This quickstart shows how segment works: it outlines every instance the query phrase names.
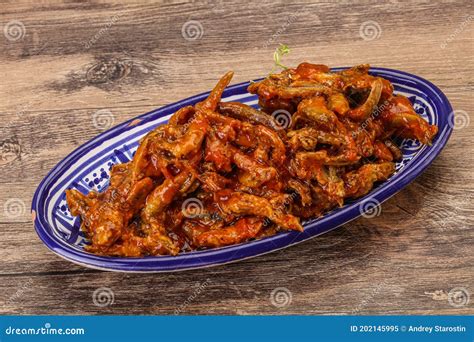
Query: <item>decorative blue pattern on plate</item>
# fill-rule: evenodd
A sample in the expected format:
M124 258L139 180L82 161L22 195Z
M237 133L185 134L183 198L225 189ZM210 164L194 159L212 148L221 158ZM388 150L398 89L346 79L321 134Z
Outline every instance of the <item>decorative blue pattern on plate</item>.
M167 122L171 114L182 107L194 104L207 97L208 93L201 94L158 109L121 124L105 132L78 148L53 168L40 184L35 193L32 204L32 210L36 231L47 247L57 254L75 263L94 268L118 271L141 272L155 272L172 271L211 266L259 255L289 246L331 230L361 215L359 207L369 199L381 203L403 188L424 170L440 152L445 145L451 133L450 117L452 110L450 103L442 92L435 86L422 78L400 71L382 68L371 68L370 72L390 80L394 85L396 93L407 96L414 105L415 110L429 122L438 126L439 132L435 138L432 146L426 146L415 141L406 139L401 141L403 160L397 164L397 172L388 180L381 184L365 197L347 204L320 218L305 222L305 232L287 232L263 239L232 246L186 253L176 256L167 256L132 258L108 257L94 255L84 251L83 247L87 242L79 228L81 220L71 216L65 200L65 189L75 188L86 194L92 190L101 191L108 186L110 168L115 164L129 161L137 149L140 138L156 126ZM247 92L248 82L228 87L223 96L223 101L238 101L258 108L257 97Z

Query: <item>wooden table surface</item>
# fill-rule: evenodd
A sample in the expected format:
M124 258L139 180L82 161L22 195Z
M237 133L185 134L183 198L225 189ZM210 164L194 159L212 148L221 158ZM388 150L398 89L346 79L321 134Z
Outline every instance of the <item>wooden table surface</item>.
M165 5L58 4L48 5L2 4L0 16L0 230L0 312L11 314L424 314L474 314L474 153L473 94L473 1L452 2L376 2L335 4L321 3L260 2L256 4L206 3L169 3ZM398 69L417 74L433 82L443 90L459 114L455 131L445 149L423 175L383 205L381 215L370 219L360 218L327 234L284 250L237 263L208 269L166 274L121 274L87 269L63 260L48 250L37 237L30 218L30 203L37 185L50 169L75 148L101 132L93 123L92 115L101 109L110 111L116 124L153 109L210 89L224 71L235 70L234 83L265 76L272 68L272 54L278 43L287 43L292 51L283 61L292 66L303 60L335 66L345 66L363 63Z

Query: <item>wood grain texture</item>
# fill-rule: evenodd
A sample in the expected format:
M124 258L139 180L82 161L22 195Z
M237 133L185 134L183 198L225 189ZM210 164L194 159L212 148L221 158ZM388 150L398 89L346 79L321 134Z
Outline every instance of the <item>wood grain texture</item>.
M92 115L99 109L110 110L116 124L152 109L210 89L221 74L230 69L235 71L234 83L265 76L272 68L272 53L279 42L288 44L292 51L283 61L290 66L305 60L337 66L365 63L412 72L432 81L445 92L455 109L463 111L472 119L474 62L473 5L472 1L428 2L346 2L334 3L262 1L254 4L211 2L124 5L101 3L38 5L7 3L1 5L0 24L4 28L21 21L20 36L0 34L0 257L0 313L35 314L443 314L474 314L474 171L474 123L458 126L445 149L425 173L401 192L383 204L381 214L371 219L360 218L332 232L284 250L249 260L209 269L167 274L119 274L86 269L63 260L47 250L37 237L31 222L29 207L36 186L49 170L68 153L100 132L93 124ZM447 297L450 289L464 287L472 296L469 304L457 307L449 304ZM113 304L101 307L93 303L93 292L103 287L112 289L114 296ZM286 288L292 300L281 307L272 304L271 293L278 288ZM378 24L375 40L364 40L359 31L368 20ZM190 21L199 22L196 40L184 39L182 27Z

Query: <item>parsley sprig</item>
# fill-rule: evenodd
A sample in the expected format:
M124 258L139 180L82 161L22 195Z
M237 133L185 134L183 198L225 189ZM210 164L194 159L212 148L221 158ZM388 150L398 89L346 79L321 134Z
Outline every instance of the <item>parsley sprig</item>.
M287 67L281 63L281 60L283 56L290 53L290 48L286 45L284 44L280 44L275 51L273 57L275 65L274 69L273 70L276 68L288 69L288 67Z

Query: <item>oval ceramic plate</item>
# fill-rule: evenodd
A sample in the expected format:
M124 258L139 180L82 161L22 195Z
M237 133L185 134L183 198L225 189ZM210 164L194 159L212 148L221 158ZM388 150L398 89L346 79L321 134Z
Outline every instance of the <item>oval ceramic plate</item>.
M403 152L403 160L397 164L397 171L391 178L376 187L365 197L349 203L319 218L304 223L304 232L286 232L270 237L227 247L184 253L177 256L162 256L135 258L107 257L90 254L83 249L87 241L80 229L80 219L71 215L65 202L65 189L76 188L85 194L92 190L101 191L108 187L110 167L115 164L129 161L137 148L140 138L155 127L166 122L172 113L184 106L193 105L207 97L208 93L198 95L156 110L119 125L103 133L75 150L51 170L40 184L35 193L32 204L32 212L37 233L47 247L60 256L77 264L98 269L128 272L159 272L183 270L217 265L252 257L287 247L329 231L358 217L367 210L374 210L374 206L386 200L416 178L435 158L445 145L452 131L452 109L446 97L436 86L421 78L404 72L382 68L371 68L370 73L389 79L394 85L396 93L407 96L413 104L416 111L432 124L438 125L439 131L430 147L411 140L401 140L400 145ZM248 82L228 87L223 95L223 101L238 101L258 108L257 97L247 92Z

